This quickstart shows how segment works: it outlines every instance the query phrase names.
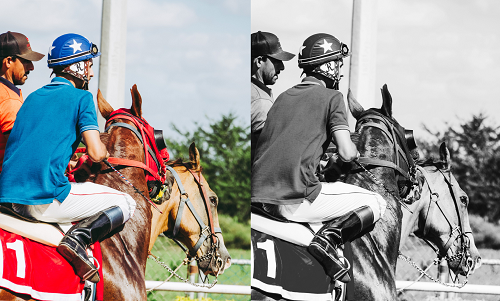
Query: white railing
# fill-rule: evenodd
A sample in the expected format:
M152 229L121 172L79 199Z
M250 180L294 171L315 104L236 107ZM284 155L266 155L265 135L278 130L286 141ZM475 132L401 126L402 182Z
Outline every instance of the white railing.
M500 295L500 286L484 285L480 285L468 284L461 288L451 287L445 286L441 284L432 282L423 282L403 281L396 281L396 285L397 289L402 289L403 287L405 291L416 291L439 292L461 293L480 294L485 294Z
M211 288L193 286L193 285L186 283L172 282L168 282L164 283L161 281L146 281L146 289L150 289L155 288L155 290L164 291L172 291L187 292L200 293L223 294L229 294L250 295L251 291L250 286L231 285L227 285L217 284Z

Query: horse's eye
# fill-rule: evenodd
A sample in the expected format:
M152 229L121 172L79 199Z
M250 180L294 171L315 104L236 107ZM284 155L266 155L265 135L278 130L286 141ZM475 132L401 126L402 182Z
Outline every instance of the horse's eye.
M212 205L217 206L217 198L216 196L213 196L209 197L210 201L212 204Z
M463 204L467 206L468 204L468 200L467 196L462 196L461 195L460 200L462 203Z

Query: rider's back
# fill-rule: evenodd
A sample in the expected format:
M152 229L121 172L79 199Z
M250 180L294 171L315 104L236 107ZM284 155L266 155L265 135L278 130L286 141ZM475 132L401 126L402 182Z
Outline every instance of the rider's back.
M81 140L81 132L89 129L98 130L95 111L95 106L90 92L77 89L67 80L57 76L47 85L30 94L18 113L16 122L10 136L2 172L0 176L0 202L35 205L52 203L54 198L62 202L70 192L69 182L64 173L67 163ZM8 187L8 189L1 189L1 187Z

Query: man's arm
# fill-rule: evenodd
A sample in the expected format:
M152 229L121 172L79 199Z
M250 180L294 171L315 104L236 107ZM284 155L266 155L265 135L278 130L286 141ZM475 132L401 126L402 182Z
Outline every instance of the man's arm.
M349 130L337 130L333 132L333 137L341 160L345 162L349 162L359 157L359 154L355 144L351 141L350 134Z
M105 145L101 142L99 132L100 131L94 130L83 131L82 134L83 140L85 144L87 149L87 153L90 159L94 162L100 162L105 159L109 158L109 154L107 150Z

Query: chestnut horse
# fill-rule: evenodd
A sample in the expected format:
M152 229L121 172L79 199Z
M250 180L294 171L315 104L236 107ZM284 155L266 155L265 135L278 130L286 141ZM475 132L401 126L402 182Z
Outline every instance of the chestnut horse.
M190 146L190 161L185 163L178 161L168 163L180 177L186 193L181 197L178 183L173 183L173 176L167 177L167 184L172 188L172 192L168 191L162 198L162 204L158 206L163 213L159 215L153 212L150 204L137 190L146 195L148 190L144 170L136 167L117 167L121 173L135 188L131 186L118 174L103 163L91 168L94 173L87 180L108 186L127 193L136 200L137 206L133 217L124 225L115 230L101 242L103 258L104 300L128 300L132 301L147 300L145 282L145 271L149 248L161 231L172 232L174 228L180 202L188 196L194 210L205 225L209 225L213 228L219 228L216 208L218 200L201 174L200 158L194 143ZM201 236L207 237L193 256L200 257L199 267L205 273L215 275L222 273L230 264L230 257L224 245L221 233L204 235L198 222L188 210L183 210L178 229L175 238L192 251ZM111 157L126 159L141 162L145 161L144 145L130 129L123 127L111 127L108 133L101 135L101 139L106 145ZM138 118L142 117L142 99L135 85L131 90L132 100L131 113ZM16 294L0 289L0 300L10 301L31 300L29 296ZM98 105L102 116L107 119L114 110L98 92ZM210 214L207 210L200 183L208 193ZM116 118L115 120L135 126L130 120ZM210 222L209 213L212 217L212 225Z
M444 142L440 145L440 160L431 159L419 163L418 170L419 184L422 188L420 200L409 206L410 210L403 210L403 217L400 247L402 247L410 233L414 233L418 237L426 241L436 252L439 257L447 260L449 268L456 274L468 276L474 272L480 265L481 259L475 245L470 226L467 209L469 202L468 196L460 187L451 171L451 161L449 151Z

